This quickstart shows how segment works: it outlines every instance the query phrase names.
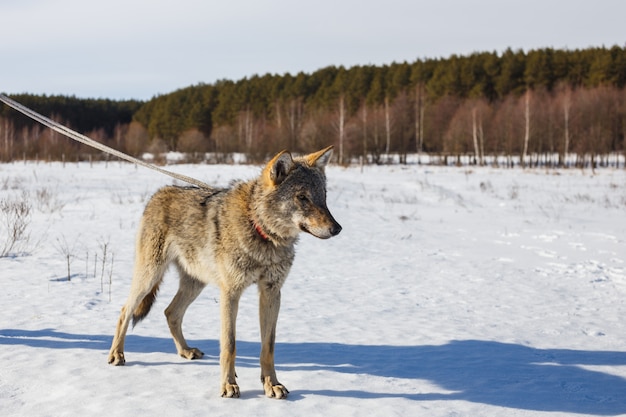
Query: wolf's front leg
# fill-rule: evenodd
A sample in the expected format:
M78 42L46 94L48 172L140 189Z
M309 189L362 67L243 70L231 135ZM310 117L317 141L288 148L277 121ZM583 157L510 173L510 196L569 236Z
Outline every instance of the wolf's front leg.
M262 346L260 358L261 370L261 378L266 396L272 398L284 399L290 391L277 380L275 369L274 358L275 338L277 321L280 307L281 297L280 289L269 287L260 282L259 287L259 313L260 319L261 341Z
M236 354L236 320L238 309L238 305L241 292L234 292L228 289L221 288L221 327L220 350L221 382L221 396L228 398L238 398L240 395L239 387L236 382L235 362Z

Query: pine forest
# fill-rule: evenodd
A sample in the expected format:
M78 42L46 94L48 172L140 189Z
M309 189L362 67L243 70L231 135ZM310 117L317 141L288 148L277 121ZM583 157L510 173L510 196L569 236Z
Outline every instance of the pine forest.
M16 94L9 97L36 111L113 148L141 158L147 152L158 157L172 151L186 155L188 161L227 162L235 154L243 154L249 162L259 162L283 148L299 154L334 144L336 161L341 164L427 161L444 164L487 164L503 166L551 166L594 167L611 165L623 167L626 154L626 47L613 46L573 50L542 49L526 51L509 49L501 53L486 52L378 66L326 67L312 73L256 75L236 81L226 80L190 86L143 102L25 94ZM100 153L43 127L3 105L0 109L0 161L27 160L79 160L107 158Z

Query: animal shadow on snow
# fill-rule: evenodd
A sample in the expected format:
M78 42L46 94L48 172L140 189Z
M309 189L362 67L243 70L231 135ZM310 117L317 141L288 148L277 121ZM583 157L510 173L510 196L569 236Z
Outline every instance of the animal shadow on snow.
M304 370L359 374L388 378L425 380L439 387L438 392L404 393L382 389L378 392L364 391L355 386L353 390L308 390L303 385L293 390L289 398L293 401L312 395L364 398L404 398L417 401L431 401L460 400L518 409L601 415L616 415L626 413L626 379L589 367L598 366L626 366L626 352L569 350L565 349L538 349L521 345L479 340L459 340L440 345L402 346L378 345L355 345L332 343L276 343L277 368L283 371ZM36 348L55 349L90 349L108 351L110 336L63 333L50 329L31 331L0 328L0 345L24 345ZM126 349L129 354L129 365L140 363L145 366L164 364L141 362L140 353L161 352L175 352L172 339L128 335ZM259 342L238 341L238 367L258 367ZM218 340L196 340L191 343L206 352L210 361L200 360L187 363L218 366L219 344Z

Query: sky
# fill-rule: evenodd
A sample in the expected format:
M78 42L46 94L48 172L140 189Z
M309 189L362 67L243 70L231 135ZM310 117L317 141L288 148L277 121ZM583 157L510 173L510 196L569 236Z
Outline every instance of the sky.
M289 0L92 0L0 0L0 92L11 94L23 93L72 95L83 98L135 99L144 100L198 83L210 84L222 79L237 80L255 75L312 72L328 66L380 65L488 51L500 53L508 48L527 50L547 47L569 49L606 46L626 46L626 2L621 0L535 0L515 1L493 0L319 0L304 2Z

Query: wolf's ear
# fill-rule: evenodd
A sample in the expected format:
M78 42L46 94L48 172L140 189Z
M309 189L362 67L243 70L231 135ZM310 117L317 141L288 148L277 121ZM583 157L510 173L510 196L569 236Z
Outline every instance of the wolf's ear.
M282 151L275 156L269 161L264 169L263 174L264 179L268 185L277 185L283 182L293 167L294 163L291 154L285 151Z
M308 155L304 156L304 158L309 166L319 168L323 170L330 160L333 152L333 147L332 145L319 151Z

